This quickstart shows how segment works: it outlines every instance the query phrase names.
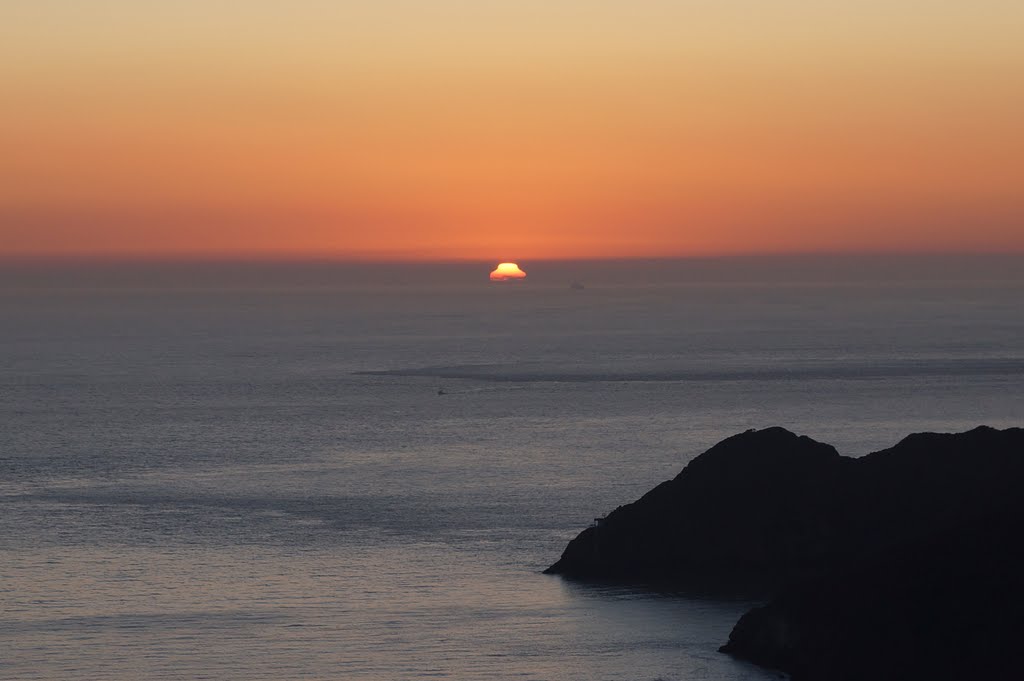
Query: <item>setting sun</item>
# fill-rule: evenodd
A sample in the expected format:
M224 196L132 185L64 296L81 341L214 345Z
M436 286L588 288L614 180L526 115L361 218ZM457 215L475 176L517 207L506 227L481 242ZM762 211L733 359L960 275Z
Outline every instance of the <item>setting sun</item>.
M515 263L505 262L499 264L490 274L490 280L493 282L500 282L520 280L524 279L528 275Z

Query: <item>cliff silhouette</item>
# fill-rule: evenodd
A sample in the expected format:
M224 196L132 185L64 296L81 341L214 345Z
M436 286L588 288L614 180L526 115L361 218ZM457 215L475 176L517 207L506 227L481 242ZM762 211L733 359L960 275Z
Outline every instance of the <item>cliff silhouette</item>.
M811 680L976 678L1018 668L1014 644L1024 631L1024 501L1024 429L979 428L960 434L915 433L888 449L856 459L842 456L832 447L778 428L747 432L726 439L690 462L681 473L577 535L547 572L579 579L669 582L684 585L715 583L760 590L773 599L742 617L722 651Z

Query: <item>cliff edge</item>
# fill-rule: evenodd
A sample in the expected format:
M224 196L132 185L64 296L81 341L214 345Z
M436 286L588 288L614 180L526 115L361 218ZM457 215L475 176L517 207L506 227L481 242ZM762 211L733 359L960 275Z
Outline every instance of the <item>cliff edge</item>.
M1019 669L1015 646L1024 632L1024 457L1024 430L980 427L960 434L913 434L891 448L856 459L841 456L830 446L776 427L732 436L694 459L681 473L577 535L547 572L574 578L697 583L704 579L765 589L774 598L741 618L722 651L791 673L796 680L980 678Z

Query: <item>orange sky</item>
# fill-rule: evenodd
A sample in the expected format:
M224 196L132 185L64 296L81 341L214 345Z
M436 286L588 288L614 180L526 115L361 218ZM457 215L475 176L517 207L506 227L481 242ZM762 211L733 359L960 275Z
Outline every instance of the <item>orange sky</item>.
M999 0L969 3L800 0L756 1L465 0L334 2L324 0L144 3L121 0L7 0L0 28L0 255L233 255L485 260L748 253L878 251L1024 251L1024 3Z

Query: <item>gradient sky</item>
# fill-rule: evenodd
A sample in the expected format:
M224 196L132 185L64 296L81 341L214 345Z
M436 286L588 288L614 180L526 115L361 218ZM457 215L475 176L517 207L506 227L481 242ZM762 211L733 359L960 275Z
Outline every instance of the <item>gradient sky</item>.
M0 8L0 255L253 256L513 260L546 258L800 252L1024 252L1024 2L1015 1L643 0L612 2L597 0L266 1L5 0Z

